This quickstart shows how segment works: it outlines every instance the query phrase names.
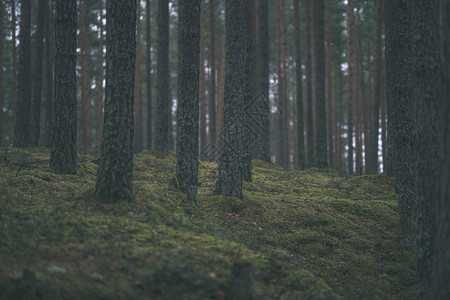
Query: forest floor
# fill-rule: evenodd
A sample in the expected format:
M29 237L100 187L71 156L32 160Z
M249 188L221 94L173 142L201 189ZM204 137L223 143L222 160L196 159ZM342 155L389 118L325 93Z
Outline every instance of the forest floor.
M199 162L199 198L197 207L183 194L168 184L175 174L176 156L172 153L166 158L147 151L134 156L134 201L111 204L98 204L93 197L97 167L93 160L99 155L97 150L78 152L78 175L59 175L51 173L48 166L49 152L44 149L20 150L16 148L0 148L0 299L225 299L233 288L238 268L252 265L254 299L413 299L415 294L415 256L397 243L397 198L393 186L393 179L384 175L341 177L334 171L313 169L303 171L285 170L273 164L253 161L253 182L244 184L244 200L213 195L217 171L216 163ZM251 285L251 276L246 276L246 284Z

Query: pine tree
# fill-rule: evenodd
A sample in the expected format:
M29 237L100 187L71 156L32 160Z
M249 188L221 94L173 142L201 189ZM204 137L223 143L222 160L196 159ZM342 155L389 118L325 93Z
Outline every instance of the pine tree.
M198 140L199 128L199 90L200 54L200 18L201 0L180 0L180 6L181 15L180 34L179 38L180 42L179 70L180 82L180 99L177 114L178 127L177 146L176 185L192 199L197 204L198 166L198 160L199 144Z
M334 158L334 154L335 150L334 144L333 134L336 127L333 112L333 94L332 61L332 53L331 32L330 7L330 0L325 0L325 22L326 30L325 28L326 50L326 79L327 85L326 89L327 93L326 95L327 103L327 130L328 138L327 142L328 146L328 160L330 168L335 168Z
M312 57L311 50L312 46L311 27L311 0L306 0L306 20L305 18L306 26L306 87L306 105L307 109L306 113L307 123L307 167L314 167L314 138L313 113L313 102L312 65Z
M4 67L0 68L0 148L2 144L3 132L3 92L4 94L3 85L3 68ZM3 38L2 38L4 34L3 31L4 30L3 26L4 6L3 2L1 2L0 5L0 37L1 35L0 42L0 61L3 61Z
M103 113L104 101L103 97L104 97L103 89L104 69L103 62L104 64L104 57L103 50L104 52L103 19L103 0L100 0L99 17L99 35L98 58L98 71L96 87L97 87L97 119L96 140L96 144L99 148L101 144L101 140L103 132Z
M98 202L113 202L132 199L132 184L134 121L133 111L134 105L135 64L136 48L136 9L137 2L133 0L110 0L106 16L107 20L106 27L107 36L106 51L106 78L104 128L100 154L100 162L96 181L95 194Z
M52 141L53 135L53 115L54 103L53 99L54 95L54 82L53 77L54 55L54 37L52 28L51 24L53 24L53 7L54 9L53 1L49 2L53 5L48 5L46 13L44 28L44 33L45 45L44 49L45 69L45 79L46 83L45 96L45 131L46 135L45 144L47 147L51 148Z
M355 25L354 6L354 0L348 0L347 9L347 30L348 34L347 49L348 73L348 102L347 109L348 107L347 122L347 133L348 155L348 173L353 175L353 156L354 152L353 141L353 103L355 98L353 85L354 83L354 54L354 29Z
M142 116L142 96L141 92L142 86L141 70L142 60L142 45L141 40L142 28L140 20L141 12L141 5L138 0L137 9L137 16L136 45L136 61L135 74L134 97L134 132L134 151L137 153L141 152L144 148L144 140L142 124L143 123Z
M199 86L199 103L200 123L199 134L200 146L201 154L200 159L205 160L205 151L207 143L206 140L206 114L207 110L206 105L206 97L205 74L205 0L201 0L200 28L200 52L199 57L200 61Z
M50 161L50 166L55 173L71 174L75 174L77 170L76 135L77 108L76 89L76 43L77 21L77 13L76 0L56 0L55 27L55 64L54 68L55 84L55 91L53 134Z
M14 142L15 136L15 126L16 122L17 104L17 53L16 40L17 42L16 35L16 0L11 0L11 44L12 48L11 53L12 51L12 70L11 99L12 103L11 114L11 138Z
M209 144L216 146L216 83L216 71L215 54L216 56L215 47L215 11L214 0L209 0L210 26L210 41L209 58L209 62L211 70L210 78L209 97L208 111L209 117ZM216 154L215 151L215 147L211 147L210 157L214 158Z
M147 126L146 130L147 144L147 149L151 150L152 148L153 133L153 129L152 122L153 124L152 109L152 88L151 71L152 73L151 67L152 63L151 56L151 29L150 0L146 0L146 44L147 42L146 49L146 86L147 108Z
M79 8L80 26L79 42L80 46L80 58L81 72L80 76L81 92L81 145L85 147L90 147L90 132L91 128L90 115L90 84L91 86L90 77L90 65L91 61L89 36L90 32L89 11L89 4L87 0L80 0Z

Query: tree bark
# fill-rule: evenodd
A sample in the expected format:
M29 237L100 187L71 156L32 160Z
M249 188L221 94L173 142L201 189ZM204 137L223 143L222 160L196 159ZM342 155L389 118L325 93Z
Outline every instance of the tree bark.
M354 35L355 20L354 11L354 0L348 0L347 11L347 30L348 34L347 49L348 73L348 99L347 112L347 133L348 155L348 172L351 176L353 173L353 156L354 152L353 143L353 112L354 92L353 88L354 76Z
M103 43L104 45L103 26L103 0L100 0L99 19L100 19L99 26L99 40L98 57L98 61L99 67L98 65L97 89L97 119L98 121L96 135L96 144L99 148L101 144L101 140L103 132L103 109L104 105L103 92L104 68L103 64L104 62L104 56L103 52L104 48Z
M314 166L314 145L313 112L313 96L312 73L312 57L311 50L312 46L311 35L311 17L311 0L306 0L306 20L305 18L306 26L306 87L306 102L307 110L306 114L307 118L307 158L307 166L310 168Z
M224 27L224 31L222 41L222 48L220 62L220 66L218 78L218 96L217 117L216 124L217 128L216 149L218 155L220 151L221 144L223 125L224 96L225 75L226 59L226 30ZM215 159L218 156L216 155Z
M136 8L137 2L133 0L111 0L107 10L107 16L106 72L106 89L104 121L104 130L100 154L100 163L97 175L95 194L98 202L113 202L132 199L132 185L134 118L133 114L134 104L135 65L136 47L136 23L137 17Z
M155 150L163 154L168 154L168 109L168 95L169 51L169 15L168 0L158 0L158 27L157 62L157 88L156 111L156 122L155 145Z
M76 42L77 20L77 13L76 0L56 0L55 35L55 67L54 71L55 77L55 97L54 110L53 139L50 160L50 166L55 173L70 174L76 174L77 170L76 136L77 124L76 74Z
M11 30L12 42L11 41L12 48L12 88L11 86L12 93L11 97L12 99L11 122L11 140L14 141L15 137L15 128L17 108L17 50L16 43L17 45L16 38L16 0L11 0Z
M31 128L30 129L31 111L31 85L32 83L30 71L31 67L31 32L30 34L31 26L31 0L22 0L21 7L20 30L19 59L18 82L18 92L17 113L15 125L15 134L14 145L17 147L26 147L30 146Z
M225 78L224 101L224 125L221 142L221 155L219 161L219 171L215 191L217 194L242 198L242 163L241 159L242 155L243 119L243 86L242 88L244 62L243 57L241 28L242 24L242 0L226 0L226 65Z
M153 132L153 128L152 124L153 120L152 111L152 80L151 75L152 71L151 64L152 66L151 53L151 46L152 48L151 39L151 29L150 0L146 0L146 43L147 41L146 50L146 85L147 107L147 132L146 130L147 136L147 149L151 150L152 148Z
M139 0L137 4L136 39L136 59L135 74L134 97L134 128L135 132L134 137L134 149L135 153L141 152L144 148L144 140L142 124L143 123L142 112L142 92L141 94L142 86L141 68L142 62L142 44L141 40L142 28L140 20L141 12L141 5Z
M46 63L45 73L46 81L45 118L45 124L46 140L45 145L50 148L51 148L53 136L53 115L54 103L53 99L54 95L54 80L53 76L54 60L54 37L52 28L53 20L54 20L53 15L54 2L50 1L51 4L47 9L45 21L45 50L44 54Z
M180 0L180 10L182 14L180 32L180 54L179 58L180 72L180 94L179 105L177 113L178 132L177 139L177 153L176 184L182 191L188 195L190 199L197 203L198 167L198 160L199 144L198 140L199 128L199 73L201 68L200 63L200 32L201 0Z
M3 66L0 70L0 147L2 146L3 134L3 92L4 94L3 87ZM3 61L3 38L4 34L3 30L4 30L3 26L4 6L3 2L1 2L0 5L0 21L1 19L0 26L0 34L2 38L0 38L0 61L4 62Z
M201 0L200 28L200 54L199 92L200 122L200 132L199 136L200 144L200 159L205 161L206 157L205 155L206 143L206 107L205 70L205 0Z
M434 212L437 196L436 190L437 174L439 167L437 123L439 118L438 108L440 87L439 70L441 65L440 56L439 7L439 0L425 1L411 0L412 16L412 64L413 98L415 102L415 121L416 177L416 184L418 219L417 235L418 299L432 299L431 280L433 242L435 241L435 217Z
M326 33L325 31L326 39L326 67L327 89L326 87L327 95L327 127L328 141L327 139L328 147L328 162L330 168L335 168L334 157L334 153L335 149L334 144L333 133L336 126L333 113L333 106L334 101L333 97L332 58L331 30L330 11L329 5L330 0L326 0L325 5Z
M79 4L80 18L80 32L79 36L80 54L81 74L80 78L81 88L81 125L82 129L81 136L81 145L84 147L90 147L90 131L91 127L90 120L90 63L91 60L90 55L90 48L89 35L90 31L89 20L89 6L87 0L80 0Z
M210 39L209 62L211 70L211 74L209 91L209 103L208 107L209 121L209 144L212 145L209 156L212 159L214 159L216 150L215 148L216 142L216 80L215 47L215 11L214 0L209 0L210 12Z

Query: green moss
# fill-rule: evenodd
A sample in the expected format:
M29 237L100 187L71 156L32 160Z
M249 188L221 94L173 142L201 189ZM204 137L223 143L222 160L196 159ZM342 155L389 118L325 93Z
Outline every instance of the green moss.
M134 201L111 204L98 204L92 195L98 166L92 161L99 155L97 150L79 151L78 175L58 175L51 173L48 167L48 151L44 149L22 150L14 148L2 148L0 169L5 170L0 179L0 299L16 298L25 284L30 294L21 297L41 297L45 299L75 298L80 299L176 299L182 295L183 299L224 299L228 291L234 264L252 264L255 276L254 291L255 299L383 299L387 298L408 299L414 295L414 256L396 242L398 211L392 179L383 175L342 178L335 171L312 169L304 171L285 170L270 163L254 161L253 183L244 183L244 196L242 200L214 195L213 191L217 174L217 164L206 162L199 162L199 207L195 206L186 196L169 184L175 173L176 158L174 152L165 157L147 151L134 156Z

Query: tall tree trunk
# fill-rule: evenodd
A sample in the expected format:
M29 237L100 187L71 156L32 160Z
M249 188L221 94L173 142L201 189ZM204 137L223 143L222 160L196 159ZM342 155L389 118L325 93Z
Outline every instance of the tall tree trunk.
M314 167L314 145L313 112L313 100L312 69L312 55L311 26L311 0L306 0L306 20L305 18L306 26L306 87L306 99L307 113L306 111L307 119L307 167Z
M328 150L328 162L330 168L335 168L334 157L334 151L335 151L333 135L335 127L336 127L333 112L333 97L332 58L331 32L330 10L329 5L330 0L326 0L325 3L326 35L326 62L327 70L326 74L327 80L327 118Z
M241 84L243 79L243 56L241 27L243 18L241 0L226 0L226 59L225 83L224 96L224 127L221 142L221 155L219 163L219 172L215 190L217 194L242 198L242 169L241 160L242 150L243 120L243 88Z
M173 102L172 89L173 91L172 83L172 79L170 69L169 67L168 78L168 83L169 87L168 92L168 139L168 145L169 151L171 151L175 150L175 145L173 127L173 116L172 112Z
M80 0L79 4L80 18L80 32L79 36L80 52L81 76L80 75L81 87L81 125L82 129L81 136L81 145L85 147L91 147L90 138L90 132L91 128L90 121L90 62L90 46L89 35L90 31L89 12L88 0Z
M134 127L135 131L134 140L134 151L137 153L141 152L144 148L144 140L142 124L143 123L142 114L142 93L141 95L142 85L141 69L142 61L142 44L141 40L142 28L140 20L141 12L141 5L139 0L137 4L136 43L136 59L135 74L134 97Z
M104 130L100 154L100 163L96 181L95 194L98 202L113 202L132 199L132 185L134 118L133 113L134 99L136 41L136 1L130 0L111 0L107 8L107 15L106 72L106 93Z
M297 150L297 168L301 170L306 168L305 146L304 133L304 122L303 118L304 114L303 103L302 78L301 48L300 26L299 23L300 18L299 11L299 0L294 0L294 15L295 37L295 51L296 73L296 86L297 108L297 139L298 143Z
M316 80L315 84L316 94L316 149L315 153L316 159L316 166L320 168L328 168L327 139L327 122L325 88L326 90L325 81L325 45L324 47L325 39L325 25L324 18L325 20L324 0L314 0L315 30L315 45L314 49L315 55L315 76Z
M76 43L77 21L77 13L76 0L56 0L55 30L55 67L54 71L55 79L55 97L54 110L53 139L50 160L50 166L55 173L70 174L76 174L77 170L76 135L77 109L76 86Z
M18 85L17 117L15 124L15 136L14 145L18 147L26 147L30 146L30 138L31 101L31 85L32 83L30 71L31 67L31 36L30 32L31 28L31 0L22 0L21 5L20 30L19 60Z
M103 95L104 66L103 67L104 60L104 56L103 52L104 48L103 43L104 45L103 28L103 0L100 0L99 19L99 37L98 60L98 73L96 87L97 85L97 119L98 121L96 133L96 143L97 147L100 147L103 130L103 106L104 102Z
M389 134L392 144L389 149L393 171L392 175L396 177L396 189L399 196L399 238L401 245L414 250L416 234L415 228L416 214L415 187L414 172L415 174L413 140L414 116L413 112L411 70L411 49L412 45L411 28L411 7L407 1L397 0L395 1L386 1L385 6L386 48L385 52L386 58L387 99L390 104L388 119L390 126Z
M16 121L17 103L17 50L16 43L17 45L16 38L16 0L11 0L11 29L12 43L11 41L12 49L12 84L11 88L12 92L11 99L12 97L11 123L11 136L10 140L14 142L15 136L15 125Z
M258 84L259 88L258 95L258 105L261 115L261 131L257 140L256 158L268 162L271 160L270 153L270 123L269 118L270 112L269 89L269 23L268 0L258 0L258 64Z
M354 30L355 25L354 6L354 0L348 0L347 9L347 30L348 34L347 49L348 73L348 89L347 122L347 133L348 155L348 172L351 176L353 173L353 156L354 152L353 143L353 113L354 91L353 85L354 81L354 49Z
M180 10L182 15L180 33L180 54L179 58L180 72L180 91L177 123L179 128L177 139L177 154L176 183L179 188L184 192L197 204L198 166L198 159L199 145L198 141L199 121L199 73L201 68L200 63L200 20L201 0L180 0Z
M416 175L417 208L418 212L417 250L418 280L418 299L432 299L431 281L432 259L433 255L432 251L435 238L435 219L434 212L437 196L436 190L437 172L439 168L438 155L438 143L437 122L439 118L438 108L440 87L439 75L439 69L441 65L440 57L439 10L439 0L426 1L412 0L411 4L412 12L412 32L413 98L415 102L415 109L416 117L415 121Z
M45 50L44 54L46 63L45 73L46 81L45 120L45 124L46 140L45 145L51 149L53 134L53 112L54 104L53 100L54 94L54 81L53 77L54 57L54 37L52 28L53 20L54 2L50 0L50 4L47 9L45 21Z
M215 157L216 133L216 79L215 48L215 11L214 0L209 0L210 18L210 41L209 58L209 62L211 70L211 74L209 90L209 103L208 107L209 123L209 135L210 139L208 144L213 146L210 148L209 158L213 159Z
M254 50L254 44L252 32L253 14L253 2L245 0L246 1L242 1L242 31L241 33L243 41L243 53L244 57L243 74L243 122L242 151L242 179L245 181L252 181L251 143L257 134L254 130L256 118L253 108L254 101L254 84L253 80L254 64L253 52Z
M200 120L200 132L199 136L200 142L200 159L205 161L206 157L205 155L206 143L206 104L205 73L205 0L201 0L200 28L200 70L199 77L200 75L199 84L199 92Z
M358 68L359 62L362 56L356 43L360 41L361 37L361 34L358 34L356 30L356 24L353 33L353 46L354 44L353 61L354 72L353 81L353 93L354 99L353 104L353 112L355 127L354 125L355 135L355 171L357 175L362 175L362 154L361 131L361 117L360 112L362 103L361 90L359 84L358 79L363 76Z
M156 119L155 148L156 151L164 154L168 153L168 88L169 54L169 13L168 0L158 0L158 25L157 72L157 84Z
M224 31L222 41L222 47L220 64L220 68L218 78L218 98L217 119L216 123L217 129L216 147L216 151L220 152L222 134L223 126L223 121L224 99L224 91L225 79L226 57L226 28ZM218 156L216 155L215 159ZM218 154L220 153L215 153Z
M440 145L439 175L438 182L438 190L436 210L436 242L434 248L432 282L434 289L433 299L448 299L450 296L450 286L447 281L450 277L450 266L449 262L450 254L450 218L450 186L448 183L450 179L450 107L449 103L450 91L450 1L446 0L443 9L440 11L444 14L443 23L443 41L440 42L443 44L442 55L443 60L442 69L442 94L440 98L440 102L439 109L442 113L440 123L438 128Z
M2 146L3 134L3 92L4 94L3 87L3 68L4 67L0 68L0 147ZM4 30L3 26L4 6L3 2L1 2L0 5L0 37L1 35L0 42L0 61L3 62L3 38L4 34L3 30Z
M151 53L151 46L152 48L151 39L151 19L150 0L146 0L146 60L146 86L147 108L147 127L146 131L147 143L147 149L152 150L153 129L152 122L153 122L152 109L152 84L151 75L152 71L151 64L152 66Z
M48 8L48 0L38 0L38 16L36 32L35 48L34 63L33 67L34 67L33 73L34 79L32 83L33 84L31 110L30 139L31 137L30 144L35 147L39 146L40 134L40 122L41 102L42 80L43 53L44 41L44 22L46 17L46 12Z
M387 114L386 85L386 81L384 68L384 64L382 61L381 67L382 71L380 72L382 73L381 80L381 87L380 108L381 129L382 145L382 156L383 162L388 160L387 155ZM389 163L387 164L391 164L393 163Z

